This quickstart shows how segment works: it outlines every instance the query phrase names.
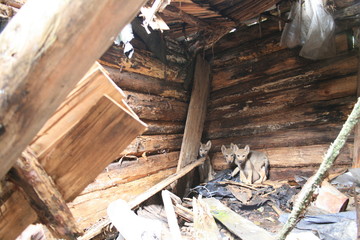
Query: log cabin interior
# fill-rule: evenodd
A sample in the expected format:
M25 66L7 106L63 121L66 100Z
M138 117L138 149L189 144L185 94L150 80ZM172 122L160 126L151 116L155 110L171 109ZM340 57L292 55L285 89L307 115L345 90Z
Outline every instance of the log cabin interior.
M304 46L287 47L284 32L292 22L290 11L297 1L283 0L216 0L122 1L78 1L77 5L71 1L60 1L52 6L46 1L0 0L0 59L1 63L0 122L1 199L0 239L16 239L29 224L40 223L46 225L54 236L69 239L93 239L99 232L92 234L93 227L109 225L106 210L109 204L118 199L126 200L133 209L172 183L174 179L158 185L178 173L184 176L173 189L180 197L188 187L199 184L198 174L192 170L203 162L192 165L197 158L200 142L211 140L212 146L209 153L211 164L216 172L231 168L221 152L221 145L228 146L232 143L265 153L270 163L269 181L293 181L296 176L310 177L317 171L325 153L339 133L352 110L359 94L359 69L357 44L360 8L357 0L325 0L325 7L334 20L331 48L326 56L313 59L300 56ZM347 169L359 167L359 132L355 127L329 172L338 173ZM127 36L116 33L131 26ZM62 15L64 19L52 18L52 14ZM20 60L33 62L28 66ZM115 37L120 39L118 44L114 42ZM37 51L26 58L30 51Z

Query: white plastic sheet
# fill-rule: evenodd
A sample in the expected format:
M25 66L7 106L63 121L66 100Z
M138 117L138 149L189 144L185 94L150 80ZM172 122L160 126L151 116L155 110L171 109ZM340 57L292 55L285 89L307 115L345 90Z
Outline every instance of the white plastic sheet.
M302 5L300 0L295 2L290 12L290 16L291 22L286 24L282 35L280 45L292 48L299 45L303 46L299 55L305 58L316 60L331 57L336 54L335 41L335 24L333 18L330 13L326 11L322 0L306 0Z

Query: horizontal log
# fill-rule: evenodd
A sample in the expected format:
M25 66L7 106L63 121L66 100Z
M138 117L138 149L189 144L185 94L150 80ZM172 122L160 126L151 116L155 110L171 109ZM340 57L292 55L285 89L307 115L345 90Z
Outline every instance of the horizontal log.
M99 62L103 65L119 69L122 69L122 71L138 73L144 75L175 82L183 83L183 78L179 75L181 71L181 67L173 64L164 64L159 60L153 57L151 53L144 50L135 49L134 53L131 59L128 59L123 52L123 48L113 44L105 53L100 59Z
M150 135L169 134L182 134L184 131L184 122L172 121L156 121L147 120L143 121L148 125L148 130L144 132L144 135Z
M105 70L109 76L121 89L147 94L157 95L162 97L173 98L184 102L188 102L189 98L188 92L184 90L183 85L179 83L168 81L161 79L143 75L141 74L122 71L121 73L119 69L105 66Z
M145 94L131 91L124 91L128 98L125 100L132 110L137 114L140 119L149 120L172 121L185 121L186 117L187 109L188 105L187 103L170 98L166 98L154 95Z
M207 56L217 55L228 50L236 47L243 43L250 42L259 38L264 38L275 33L279 31L278 22L267 20L269 21L262 22L260 26L256 24L250 27L245 26L239 27L236 31L225 36L217 42L214 46L213 50L208 50L206 53Z
M207 122L218 119L240 117L242 118L259 116L280 111L285 112L287 108L297 107L300 105L307 103L317 104L314 102L329 100L336 98L342 98L350 96L356 96L357 75L350 75L350 76L342 77L329 80L319 81L314 82L294 88L284 90L275 92L267 92L255 94L244 94L244 96L238 95L236 97L236 101L234 95L222 98L224 105L217 107L212 106L209 110L207 116ZM229 99L234 100L231 104L225 104L230 101ZM258 89L260 89L264 86L259 86ZM323 105L323 103L317 103Z
M280 147L290 147L310 145L326 144L330 144L334 140L338 134L341 128L341 124L324 124L322 125L302 128L292 129L286 129L281 131L273 132L269 132L261 134L248 135L244 136L234 136L223 138L215 139L211 139L214 147L213 150L215 151L219 151L222 144L239 143L248 144L254 148L258 149Z
M88 229L101 219L107 216L106 210L110 202L120 199L122 199L126 201L130 201L156 184L175 172L177 168L172 168L167 170L161 171L155 174L147 176L137 180L130 182L113 186L109 188L99 191L91 192L90 194L86 194L78 196L73 202L69 203L69 207L78 223L78 227L81 229ZM96 206L96 210L94 212L94 206Z
M329 144L322 144L320 145L301 146L293 147L265 148L263 149L253 149L255 150L263 152L268 156L270 164L271 172L273 168L290 168L313 167L318 167L322 161L324 155L329 147ZM353 143L347 143L340 153L340 154L336 161L335 160L335 165L351 165L352 159L352 155ZM224 157L221 152L215 152L210 155L212 164L215 170L222 170L230 167L226 162ZM241 143L240 147L244 147L246 143ZM236 144L238 142L233 142Z
M303 76L307 79L319 75L324 79L335 76L342 76L357 72L356 71L357 58L355 52L345 53L330 59L315 61L304 59L298 56L298 50L294 49L284 49L268 56L264 59L253 63L246 62L240 65L220 69L216 72L214 72L212 86L213 93L211 95L211 99L217 98L221 96L237 93L240 91L246 92L251 91L255 86L255 90L258 85L278 81L281 79L283 82L291 80L291 79L304 82Z
M345 122L353 107L357 97L353 97L341 98L328 101L324 101L279 109L269 106L269 111L262 115L259 110L255 116L241 116L241 114L234 114L234 116L228 117L221 119L208 122L205 128L206 136L209 138L218 138L234 136L244 136L254 134L254 135L269 132L273 132L275 137L276 132L287 129L293 129L305 127L316 126L324 124L336 124L341 125L341 123Z
M169 152L150 156L146 157L142 157L129 161L123 160L120 165L119 162L110 164L95 180L94 182L88 185L80 195L88 194L92 192L99 191L115 186L137 180L150 175L166 170L176 167L178 160L179 152Z
M259 61L266 60L268 56L286 48L285 46L280 46L281 32L277 31L272 34L265 37L256 39L242 44L217 54L214 58L212 68L215 72L224 68L230 67L243 64L245 62L255 63ZM349 50L347 35L346 33L340 33L335 36L335 43L336 49L338 54L345 51Z
M318 167L294 167L286 168L288 167L284 168L275 168L271 170L270 177L269 175L270 180L280 180L294 181L296 176L310 177L315 174L318 169ZM333 165L329 172L330 174L343 171L351 167L351 165L348 164L344 165Z
M138 137L134 140L131 143L119 156L129 155L140 156L144 153L149 154L155 154L167 152L172 151L177 151L180 149L183 136L182 134L174 134L170 135L143 135Z

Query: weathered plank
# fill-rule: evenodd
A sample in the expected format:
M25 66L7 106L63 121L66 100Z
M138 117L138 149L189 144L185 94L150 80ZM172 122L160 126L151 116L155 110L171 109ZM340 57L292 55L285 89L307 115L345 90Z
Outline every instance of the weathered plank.
M37 155L41 155L45 150L52 146L53 142L57 139L62 136L73 127L104 94L106 94L121 104L126 95L105 75L100 65L96 63L80 81L76 87L40 130L30 144L31 148ZM131 110L123 104L130 112Z
M188 110L184 134L180 154L178 168L178 172L182 168L196 159L203 129L206 113L207 102L210 90L210 65L199 54L196 60L196 64L194 76L194 81L189 105Z
M7 26L0 36L0 63L0 88L2 92L0 99L0 124L5 128L0 137L0 156L1 162L0 177L4 176L32 139L78 81L112 42L112 37L116 35L121 28L133 18L145 0L139 0L130 2L109 0L105 1L94 0L90 1L44 1L29 1L18 13ZM27 39L24 44L23 39Z
M77 124L62 137L56 141L52 148L47 149L42 155L38 157L39 161L47 172L54 179L65 200L70 201L73 199L118 155L118 152L112 151L108 151L108 149L125 149L133 138L145 130L146 126L131 115L118 104L107 96L103 96L99 100ZM108 146L102 150L97 147L93 147L102 145Z
M203 200L207 203L213 216L224 225L228 228L227 229L240 238L244 240L252 240L256 239L271 240L275 239L270 233L256 225L250 221L234 212L229 208L222 204L219 200L212 198L208 198Z

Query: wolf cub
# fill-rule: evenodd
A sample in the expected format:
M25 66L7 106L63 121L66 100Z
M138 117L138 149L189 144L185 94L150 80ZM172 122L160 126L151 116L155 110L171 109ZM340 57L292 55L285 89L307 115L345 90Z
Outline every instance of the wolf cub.
M250 151L250 148L247 144L244 149L240 148L236 145L233 146L233 151L235 159L235 163L238 167L240 171L240 180L245 183L249 184L256 183L261 183L267 179L269 170L269 161L267 157L264 153L256 151Z
M201 182L205 182L213 180L215 174L211 164L210 158L208 155L208 153L211 147L211 142L210 140L205 144L204 144L200 142L199 155L200 158L204 157L206 158L205 162L201 165L199 167L200 180Z

